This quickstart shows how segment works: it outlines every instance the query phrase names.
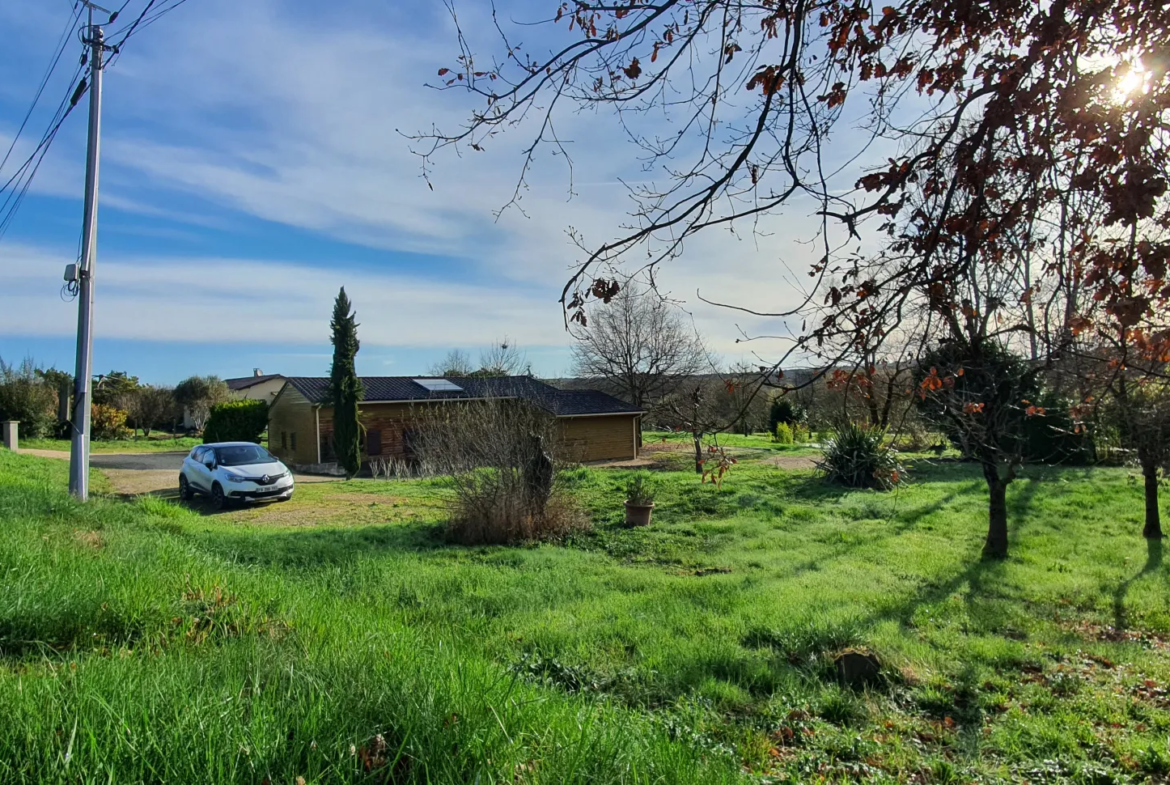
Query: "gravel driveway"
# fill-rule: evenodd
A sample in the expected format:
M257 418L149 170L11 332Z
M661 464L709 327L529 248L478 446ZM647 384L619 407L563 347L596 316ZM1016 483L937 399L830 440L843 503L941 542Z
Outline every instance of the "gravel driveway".
M162 471L168 471L174 474L177 482L177 476L185 458L189 451L176 452L126 454L90 453L91 466L105 470Z
M90 453L91 466L100 469L108 478L116 491L121 494L136 495L151 493L169 496L177 496L178 474L188 451L155 453ZM69 452L30 449L19 451L31 455L68 460ZM326 482L337 481L338 478L298 474L294 472L294 480L298 483Z

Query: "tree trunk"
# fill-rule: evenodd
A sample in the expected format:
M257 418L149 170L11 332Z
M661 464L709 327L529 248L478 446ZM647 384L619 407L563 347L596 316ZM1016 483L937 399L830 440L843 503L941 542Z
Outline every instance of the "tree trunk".
M1143 467L1145 506L1145 523L1143 531L1143 536L1150 539L1161 539L1163 535L1160 524L1160 518L1158 494L1158 467L1152 463Z
M985 465L984 472L989 492L989 523L987 536L983 551L984 558L999 559L1007 558L1008 553L1008 533L1006 495L1007 483L999 477L997 467L993 465L989 467Z
M696 473L702 474L703 470L703 458L701 438L701 434L697 433L692 433L695 453L695 469Z

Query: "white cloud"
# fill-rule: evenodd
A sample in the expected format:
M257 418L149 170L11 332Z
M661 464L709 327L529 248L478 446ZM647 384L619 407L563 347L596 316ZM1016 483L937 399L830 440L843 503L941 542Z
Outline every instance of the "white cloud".
M445 347L489 343L494 336L508 335L523 346L558 346L567 343L556 307L533 297L531 292L508 287L492 288L386 272L359 271L352 268L323 269L282 262L216 258L99 257L96 280L95 333L106 339L143 339L192 343L240 342L302 345L326 343L333 300L340 285L346 285L359 317L364 346ZM6 307L0 308L0 335L71 335L75 329L76 305L45 297L48 277L58 280L70 255L35 247L7 247L0 270L0 285Z
M443 157L431 191L420 178L420 161L398 132L459 125L470 106L466 98L421 87L456 52L453 33L439 3L395 4L345 3L304 15L275 0L200 0L177 11L136 38L107 75L103 183L107 206L142 215L216 227L222 220L186 209L193 196L245 219L250 216L374 248L450 256L495 284L486 288L434 277L427 269L362 274L360 291L355 291L367 345L466 346L477 336L509 335L523 346L560 345L568 341L555 300L579 254L564 232L572 225L593 245L617 236L630 203L616 176L634 173L635 157L608 116L566 114L560 129L576 160L577 191L569 202L564 162L543 156L521 203L529 218L510 210L497 223L491 215L512 193L527 138L522 129L490 141L487 153ZM333 293L356 274L331 268L332 258L308 266L256 259L103 257L99 265L98 330L111 337L207 342L257 330L279 342L321 341ZM731 313L696 301L697 288L710 298L767 311L785 310L800 300L807 266L821 252L795 241L809 237L810 211L797 206L788 216L768 220L769 236L754 237L750 226L739 227L742 240L718 229L688 243L686 255L661 270L661 286L686 302L710 347L731 357L740 357L739 328L753 334L782 332L778 320ZM63 334L70 331L73 306L59 306L51 294L65 260L28 247L13 266L13 250L0 248L0 333ZM55 194L77 193L72 181L54 177L44 184ZM465 31L492 35L481 19L464 17ZM462 2L464 13L483 14L483 7Z

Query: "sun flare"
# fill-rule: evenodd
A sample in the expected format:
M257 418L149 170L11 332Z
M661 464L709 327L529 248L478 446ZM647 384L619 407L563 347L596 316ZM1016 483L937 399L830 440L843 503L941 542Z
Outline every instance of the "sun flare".
M1118 79L1115 86L1115 96L1118 101L1128 100L1148 91L1150 74L1138 64L1130 69L1127 73Z

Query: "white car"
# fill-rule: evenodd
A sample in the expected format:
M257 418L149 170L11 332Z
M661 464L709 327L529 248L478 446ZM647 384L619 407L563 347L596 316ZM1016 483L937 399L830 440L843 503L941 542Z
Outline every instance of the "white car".
M184 460L179 477L179 497L186 502L198 492L209 496L215 509L222 509L231 501L254 501L268 499L286 501L291 498L294 491L294 480L288 468L260 444L246 442L226 442L196 446Z

